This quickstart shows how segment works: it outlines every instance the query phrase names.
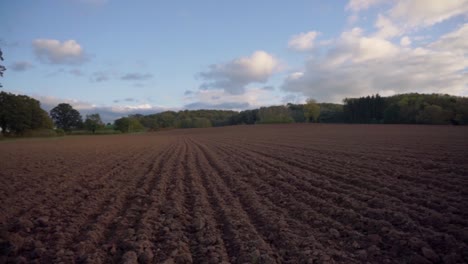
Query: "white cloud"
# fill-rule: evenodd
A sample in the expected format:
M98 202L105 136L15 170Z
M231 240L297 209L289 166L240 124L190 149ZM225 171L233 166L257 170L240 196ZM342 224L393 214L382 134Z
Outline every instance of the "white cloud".
M468 56L468 22L456 30L452 32L446 34L442 36L435 42L430 45L431 48L441 51L449 52L459 54L466 57Z
M291 37L288 43L289 48L299 51L306 51L312 49L314 46L314 42L316 37L318 36L319 32L313 31L309 31L311 32L302 33L295 35Z
M85 56L84 51L80 44L73 40L69 40L62 42L52 39L37 39L33 41L34 51L39 60L46 63L57 64L79 64L85 61L86 57Z
M400 45L405 47L411 45L412 42L411 41L409 37L407 36L405 36L401 38L400 41Z
M386 40L381 38L365 36L362 30L358 28L343 33L333 49L321 59L313 59L309 60L300 74L293 74L286 78L281 88L285 91L297 93L323 101L329 101L338 102L346 97L353 97L379 93L385 95L408 92L437 93L446 93L458 95L468 95L468 76L466 72L468 65L468 60L466 56L468 48L468 26L464 25L454 31L443 36L431 44L419 47L411 48L409 36L401 39L402 46L397 46Z
M303 72L294 72L290 74L287 77L288 80L296 80L301 78L304 74Z
M395 37L401 35L402 33L401 29L400 29L389 19L383 15L379 14L377 20L374 27L378 28L378 32L375 35L375 37L380 38L386 39Z
M199 75L205 82L199 87L202 89L222 89L227 92L233 94L241 94L245 92L245 87L251 83L263 83L267 82L270 76L279 69L279 63L275 57L264 51L256 51L249 57L244 57L235 59L226 63L211 65L208 71L200 73Z
M398 0L389 12L392 19L400 22L404 28L408 28L427 27L459 15L466 15L468 12L468 0Z
M378 60L393 56L398 52L398 48L393 44L387 40L376 37L367 37L363 35L363 30L359 28L354 28L350 31L347 31L342 33L334 48L331 49L327 59L324 63L331 66L342 64L348 62L361 62L369 60Z
M271 105L276 103L280 103L279 99L272 93L270 89L264 89L264 87L259 87L255 88L247 88L243 94L232 94L221 89L207 90L201 90L185 93L186 108L191 109L218 109L241 110L261 107L259 106Z
M368 9L371 7L381 3L384 0L350 0L347 5L346 8L346 10L350 10L354 12L359 12L359 11Z

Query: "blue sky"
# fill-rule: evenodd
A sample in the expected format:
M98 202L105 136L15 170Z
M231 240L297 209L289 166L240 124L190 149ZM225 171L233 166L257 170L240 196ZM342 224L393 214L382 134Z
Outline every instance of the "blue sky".
M46 110L61 102L68 102L84 113L99 112L108 120L134 112L149 113L170 109L203 108L239 110L289 102L301 102L310 97L320 101L340 102L342 98L379 93L385 95L408 92L445 93L468 96L467 58L468 48L468 0L361 0L339 1L199 1L47 0L41 1L5 0L0 5L0 47L3 51L7 70L1 82L5 91L30 95L40 100Z

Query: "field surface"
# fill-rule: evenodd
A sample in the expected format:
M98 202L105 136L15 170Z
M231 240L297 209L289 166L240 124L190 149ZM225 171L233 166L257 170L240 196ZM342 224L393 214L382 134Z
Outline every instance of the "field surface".
M136 135L85 136L0 142L0 262L35 263L339 263L468 263L468 127L381 125L263 125L169 131Z

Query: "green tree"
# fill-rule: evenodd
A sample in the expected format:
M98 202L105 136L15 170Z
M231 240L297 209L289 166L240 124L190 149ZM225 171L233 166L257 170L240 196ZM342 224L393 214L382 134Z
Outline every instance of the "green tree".
M207 118L199 117L197 117L192 120L192 124L194 128L202 128L211 127L212 125L211 121Z
M329 103L321 103L319 104L320 108L319 123L342 123L346 120L344 118L343 105L339 104Z
M87 115L84 124L84 126L87 130L92 131L93 134L99 129L104 127L104 123L103 123L99 114L98 113L94 113L96 114Z
M115 129L121 131L122 133L135 132L141 131L144 130L144 127L137 118L128 117L124 117L114 121Z
M4 71L6 71L6 67L5 66L0 64L0 77L3 77ZM3 61L4 60L3 55L3 53L1 49L0 50L0 61ZM0 82L0 87L2 87L1 83Z
M296 123L302 123L306 121L306 118L304 112L304 105L302 104L296 104L288 103L287 106L289 108L291 115L291 116Z
M81 127L83 122L80 113L76 110L70 105L65 103L61 103L51 110L50 114L55 123L56 127L68 132L74 129Z
M314 99L308 99L306 103L303 107L304 111L304 117L306 118L306 122L311 122L309 121L317 122L318 119L320 115L320 107Z
M25 131L43 128L49 129L52 128L52 122L46 112L40 108L40 102L34 99L24 95L16 95L2 91L0 94L0 126L3 134L9 133L16 134L21 134Z
M271 123L290 123L294 122L293 117L292 119L291 114L289 108L281 105L282 106L279 106L261 107L258 111L258 123L268 124Z
M429 124L442 124L447 123L448 116L447 112L443 110L443 108L437 105L428 105L423 109L417 117L418 123Z

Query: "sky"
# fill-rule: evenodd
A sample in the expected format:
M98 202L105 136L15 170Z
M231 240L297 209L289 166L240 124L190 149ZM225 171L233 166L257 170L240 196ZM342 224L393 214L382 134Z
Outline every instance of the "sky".
M148 114L169 110L196 109L218 109L241 110L288 103L302 103L309 97L321 102L341 103L345 97L356 97L379 93L385 96L407 92L440 93L468 96L468 0L348 0L235 1L203 0L198 1L112 0L3 0L0 4L0 44L7 69L0 81L3 91L28 95L41 101L42 106L46 111L63 102L70 104L84 115L97 112L107 121L134 113Z

